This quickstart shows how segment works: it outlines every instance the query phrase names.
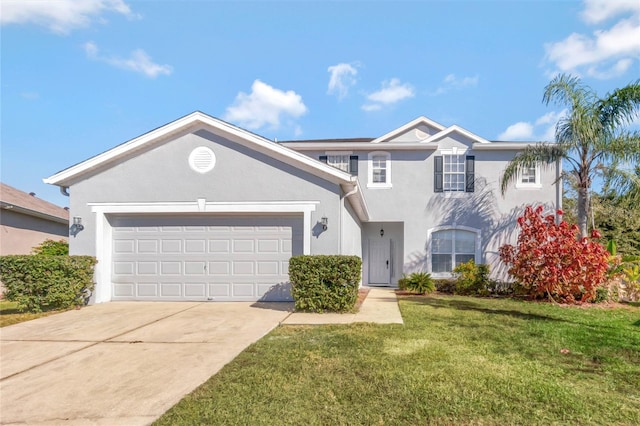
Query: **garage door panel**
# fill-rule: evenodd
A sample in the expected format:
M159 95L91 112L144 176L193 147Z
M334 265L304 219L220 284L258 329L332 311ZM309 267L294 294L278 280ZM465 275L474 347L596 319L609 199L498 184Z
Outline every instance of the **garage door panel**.
M215 253L226 254L230 253L231 242L228 240L209 240L209 253Z
M167 216L116 216L108 218L113 227L112 278L114 300L218 300L222 301L291 300L290 289L288 282L288 258L294 254L302 254L302 216L273 217Z
M199 240L189 239L190 240L185 240L185 253L206 253L207 241L203 239Z
M181 283L161 283L160 286L160 295L163 297L178 297L182 296L182 287L183 287Z
M279 267L279 262L274 260L275 261L260 261L256 262L257 266L257 275L261 276L268 275L279 275L280 272Z
M182 240L172 239L163 239L161 242L161 249L162 253L181 254L182 252Z
M154 298L158 296L158 291L159 283L151 283L141 282L143 283L138 282L136 286L137 292L137 296L143 298Z
M135 297L135 287L133 282L124 284L118 283L114 283L113 288L113 296L116 297L131 298Z
M157 262L138 261L140 262L137 262L137 274L140 275L158 275L158 266Z
M146 240L142 239L137 241L137 253L145 253L154 254L158 253L159 249L159 241L155 239L151 240Z

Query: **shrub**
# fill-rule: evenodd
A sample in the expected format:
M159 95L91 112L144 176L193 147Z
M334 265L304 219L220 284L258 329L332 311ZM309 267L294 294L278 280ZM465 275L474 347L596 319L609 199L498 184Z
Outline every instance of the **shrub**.
M292 295L294 299L296 310L302 310L314 312L321 312L325 311L342 312L352 310L355 306L357 299L361 273L361 259L356 256L332 255L303 255L292 257L289 262L289 277L292 284Z
M576 225L571 226L565 222L556 223L554 215L543 216L541 206L534 209L527 205L523 216L518 218L519 233L517 247L508 244L500 247L500 257L509 267L509 274L516 279L530 296L538 297L545 296L552 300L556 297L566 302L572 303L592 301L596 295L596 289L606 281L609 255L602 245L595 241L600 238L600 233L594 230L590 238L577 239L578 229ZM563 213L559 210L558 215Z
M398 282L398 287L402 290L406 290L421 294L425 294L433 292L436 289L434 281L429 273L421 272L415 272L408 275L404 275Z
M37 255L33 256L17 255L0 257L0 276L6 288L5 298L16 302L20 311L39 312L52 309L65 309L85 304L94 286L93 279L93 268L96 262L95 257L85 256L47 256Z
M69 255L69 243L63 240L56 241L48 239L32 249L32 254L37 255L58 256Z
M436 290L441 293L452 294L456 293L455 292L456 284L456 280L452 279L436 279L435 281L434 279Z
M472 294L486 295L489 293L488 289L490 285L489 276L489 266L485 264L476 264L473 259L467 262L457 265L453 270L454 277L456 278L455 293L463 295L474 295Z

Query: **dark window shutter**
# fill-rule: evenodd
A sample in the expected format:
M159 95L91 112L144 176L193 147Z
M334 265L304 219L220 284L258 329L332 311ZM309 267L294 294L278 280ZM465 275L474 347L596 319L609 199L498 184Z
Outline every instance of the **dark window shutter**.
M349 170L351 174L357 176L358 174L358 156L356 155L351 155L350 157L349 166Z
M466 175L465 179L466 187L466 192L474 192L475 172L475 156L466 156L466 163L465 167Z
M434 192L443 192L443 156L434 156Z
M327 157L328 159L327 155L320 155L319 157L319 161L324 162L322 163L327 163Z

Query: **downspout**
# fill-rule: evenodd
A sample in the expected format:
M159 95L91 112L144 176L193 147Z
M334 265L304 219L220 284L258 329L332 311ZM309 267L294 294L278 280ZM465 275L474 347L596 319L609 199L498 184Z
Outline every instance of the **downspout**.
M60 188L59 188L62 195L69 197L70 196L69 191L68 193L69 187L67 186L60 186Z
M339 219L339 253L343 255L343 233L342 235L343 222L344 200L348 197L358 192L358 186L354 185L353 189L345 194L340 198Z

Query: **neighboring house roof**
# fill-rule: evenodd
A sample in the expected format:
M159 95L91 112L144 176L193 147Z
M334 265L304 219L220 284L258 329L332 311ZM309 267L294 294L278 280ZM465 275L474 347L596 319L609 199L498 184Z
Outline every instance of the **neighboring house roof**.
M24 214L41 218L64 224L68 224L69 218L69 212L65 209L56 205L36 197L35 194L26 193L1 182L0 184L0 207L5 210L10 210Z
M369 216L363 196L358 189L357 178L343 171L321 162L287 147L199 111L190 114L124 143L82 162L61 171L42 180L46 183L65 187L81 180L86 176L113 165L133 155L140 150L167 141L171 136L180 132L204 129L223 136L241 145L279 160L331 182L342 186L344 192L350 194L349 199L362 220L368 220Z

